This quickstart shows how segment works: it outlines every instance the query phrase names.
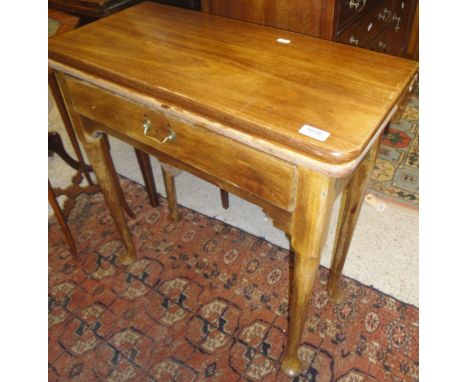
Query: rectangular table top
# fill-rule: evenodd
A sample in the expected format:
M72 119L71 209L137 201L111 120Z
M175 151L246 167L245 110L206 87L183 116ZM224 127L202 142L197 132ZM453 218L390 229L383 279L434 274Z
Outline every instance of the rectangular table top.
M60 36L49 39L49 58L71 67L168 102L271 142L286 145L291 149L329 163L342 164L356 159L365 149L417 72L418 64L412 61L282 30L154 3L145 2ZM321 131L308 128L309 136L298 132L305 124Z

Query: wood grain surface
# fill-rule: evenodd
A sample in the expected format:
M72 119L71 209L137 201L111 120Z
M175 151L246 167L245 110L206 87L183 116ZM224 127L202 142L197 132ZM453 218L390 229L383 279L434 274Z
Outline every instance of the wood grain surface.
M129 101L125 99L79 81L67 78L67 86L71 94L71 101L75 110L81 115L89 118L107 127L115 132L119 132L133 141L137 141L153 147L158 151L169 155L200 170L211 174L255 195L259 196L277 206L288 210L292 208L292 193L295 176L295 167L291 164L229 139L212 133L205 129L194 126L156 111L149 110L143 106ZM155 143L155 140L161 140L168 132L169 127L176 134L175 142ZM144 118L152 122L152 127L146 136L142 127Z
M210 15L152 3L142 3L133 7L64 35L49 40L49 57L70 66L174 103L185 108L261 137L287 145L294 149L333 163L343 163L354 159L362 153L417 71L417 63L289 32ZM330 133L330 137L324 142L302 135L298 131L305 123ZM277 38L289 39L291 44L279 44Z

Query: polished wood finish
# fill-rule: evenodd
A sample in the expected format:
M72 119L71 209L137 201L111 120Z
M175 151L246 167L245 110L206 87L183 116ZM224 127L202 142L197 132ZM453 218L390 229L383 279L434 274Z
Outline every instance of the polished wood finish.
M332 33L334 3L327 0L280 0L276 1L262 0L207 0L202 6L202 10L216 15L229 17L241 20L310 35L317 36L327 36L331 37Z
M347 184L342 194L332 259L332 263L329 275L327 288L329 297L335 302L341 302L343 298L343 294L339 287L341 275L354 232L370 178L378 155L380 144L380 138L373 146L366 157L358 167Z
M93 72L106 79L178 105L242 130L280 144L286 144L290 150L302 152L332 163L343 163L357 158L367 146L381 125L383 117L390 112L412 76L416 71L417 65L402 59L354 49L347 46L238 21L151 3L143 3L100 21L95 28L80 28L86 39L80 39L81 34L72 32L53 39L49 44L49 57L81 70ZM325 141L304 138L298 131L305 124L330 132L330 137ZM278 37L288 38L293 42L288 45L278 44ZM141 44L141 37L151 34L151 44ZM154 49L162 59L154 62Z
M335 40L341 42L353 44L357 46L363 46L364 43L383 30L389 22L391 17L391 10L393 7L393 0L382 0L380 5L371 9L364 15L362 17L358 23L354 23L336 34ZM383 14L385 9L389 10L388 16L383 17L378 17ZM354 43L349 40L352 36L357 42Z
M125 129L125 135L146 144L152 144L157 139L162 140L168 133L172 129L176 135L176 141L156 145L160 151L181 160L203 171L222 178L243 189L261 197L282 209L291 209L291 193L295 172L294 167L284 161L270 157L260 152L239 144L226 138L217 136L205 130L166 115L156 111L150 111L142 105L130 102L124 98L111 94L100 89L69 78L67 82L72 95L72 101L75 109L81 114L102 124L113 130L121 131ZM145 118L153 123L151 129L145 136L143 124ZM126 125L122 126L122 121L127 121Z
M209 13L305 34L358 46L364 48L400 56L410 57L408 50L409 31L411 27L417 0L281 0L276 1L260 0L206 0L202 5L202 10ZM371 41L378 33L380 38L373 45Z
M187 171L260 206L272 219L274 224L290 235L294 258L288 339L282 369L287 375L296 376L301 370L298 351L311 294L328 228L332 205L341 190L345 189L351 204L346 204L340 225L338 258L344 259L357 215L363 180L369 169L369 159L373 157L378 138L392 116L417 71L417 64L406 60L239 21L147 3L144 3L79 30L71 36L53 39L49 45L50 63L59 73L59 82L73 123L92 163L100 166L95 169L105 197L127 249L125 263L137 258L119 199L103 136L110 134L157 158L163 163L163 172L168 194L175 197L174 178L179 170ZM298 130L305 122L330 133L330 137L323 141L299 134ZM170 213L176 219L177 200L169 200ZM292 40L290 45L279 45L275 39L280 36ZM335 276L341 272L340 266L335 266Z

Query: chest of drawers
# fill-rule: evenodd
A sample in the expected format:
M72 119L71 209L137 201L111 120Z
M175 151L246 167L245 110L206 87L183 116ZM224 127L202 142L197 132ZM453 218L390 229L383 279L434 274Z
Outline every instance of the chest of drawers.
M349 44L376 51L404 57L412 58L408 51L408 43L417 6L418 0L284 0L280 1L254 0L249 1L229 0L204 0L201 7L205 12L261 24Z

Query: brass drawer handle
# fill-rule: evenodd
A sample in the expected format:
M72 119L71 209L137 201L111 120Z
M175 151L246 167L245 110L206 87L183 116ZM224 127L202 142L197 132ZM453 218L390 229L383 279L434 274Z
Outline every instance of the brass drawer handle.
M149 135L148 134L152 127L152 123L149 119L145 117L142 124L144 134L146 137L151 139L155 141L160 144L163 144L169 141L175 141L176 139L176 134L169 125L167 128L169 132L167 136L164 139L160 140L156 138Z
M379 20L386 22L390 20L391 15L392 11L387 8L385 8L379 12L378 17Z
M362 11L362 10L365 6L367 0L350 0L348 4L350 9L354 9L353 8L358 12Z
M349 43L349 44L353 45L358 46L359 40L360 39L358 39L353 36L351 36L348 41Z

